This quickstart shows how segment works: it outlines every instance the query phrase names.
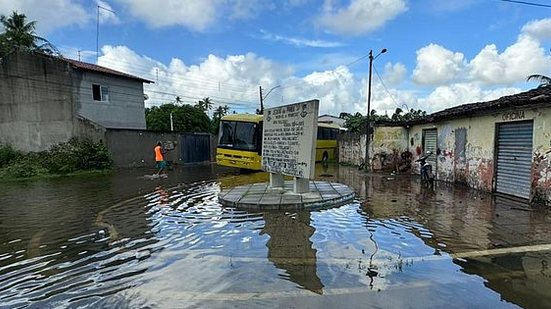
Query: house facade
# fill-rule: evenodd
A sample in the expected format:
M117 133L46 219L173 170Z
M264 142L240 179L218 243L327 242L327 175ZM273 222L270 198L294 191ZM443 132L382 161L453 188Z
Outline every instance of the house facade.
M370 164L373 170L382 169L386 166L393 170L395 165L408 156L414 171L418 173L418 167L412 162L428 150L434 154L429 160L438 180L464 184L477 189L505 194L523 199L551 204L551 87L541 87L529 91L504 97L491 101L462 105L432 114L425 121L414 123L403 123L391 126L383 124L376 125L370 144ZM351 145L342 144L339 149L345 149ZM380 164L380 157L385 157L384 164ZM340 158L343 163L350 158Z
M35 53L12 53L0 61L0 144L9 144L20 150L27 151L41 151L61 142L65 142L72 137L88 137L94 139L101 139L105 130L110 128L123 129L145 129L145 113L143 89L143 83L150 81L134 76L92 64Z

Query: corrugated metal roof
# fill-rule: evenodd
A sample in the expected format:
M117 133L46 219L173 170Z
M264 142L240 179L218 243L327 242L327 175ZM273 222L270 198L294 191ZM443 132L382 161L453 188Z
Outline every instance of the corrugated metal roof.
M70 63L74 67L78 69L97 72L107 74L119 76L137 80L148 83L154 83L152 81L139 77L133 75L118 71L108 68L93 64L83 62L75 60L64 58L60 58L64 61Z

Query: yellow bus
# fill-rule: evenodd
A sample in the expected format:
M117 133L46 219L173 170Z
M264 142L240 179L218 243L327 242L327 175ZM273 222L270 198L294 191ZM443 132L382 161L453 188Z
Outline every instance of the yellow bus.
M216 161L218 165L253 170L260 170L262 160L261 156L262 150L262 124L263 116L252 114L232 114L222 117L220 124L219 138L216 155ZM337 149L337 136L341 128L337 125L319 122L318 126L315 161L328 161L336 159Z

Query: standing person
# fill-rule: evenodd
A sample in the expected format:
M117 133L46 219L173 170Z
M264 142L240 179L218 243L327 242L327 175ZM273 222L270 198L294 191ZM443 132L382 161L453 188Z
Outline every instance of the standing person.
M166 162L164 156L166 152L162 147L162 143L159 141L154 149L155 154L156 166L159 169L156 175L160 176L161 172L165 170L166 166Z

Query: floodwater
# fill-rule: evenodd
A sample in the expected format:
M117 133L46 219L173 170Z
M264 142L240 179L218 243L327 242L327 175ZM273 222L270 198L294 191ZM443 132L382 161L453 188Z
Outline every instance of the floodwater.
M149 179L142 176L148 171L121 171L109 176L76 177L2 184L0 195L0 307L79 307L140 308L144 307L179 308L183 307L220 308L236 307L329 308L435 308L512 307L543 308L551 305L551 215L545 210L530 210L520 203L461 187L439 184L433 189L422 188L415 176L368 175L352 167L316 166L317 178L345 183L356 190L358 200L342 207L307 211L277 212L247 211L222 207L217 201L217 194L223 187L268 180L265 173L242 174L208 165L184 168L169 172L169 179Z

